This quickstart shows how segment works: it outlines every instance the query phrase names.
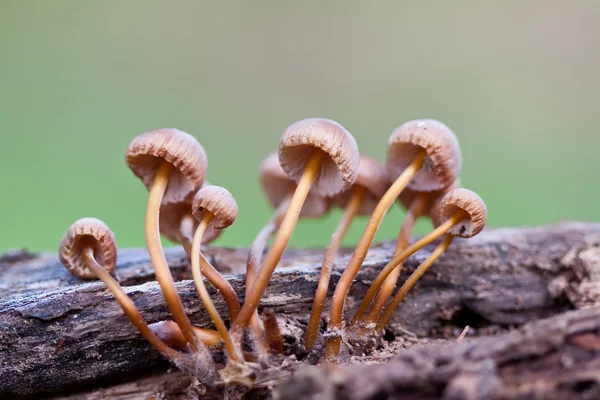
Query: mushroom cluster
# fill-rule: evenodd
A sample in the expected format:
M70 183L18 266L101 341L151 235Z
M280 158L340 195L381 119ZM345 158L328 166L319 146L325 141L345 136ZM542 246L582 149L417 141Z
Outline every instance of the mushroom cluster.
M241 304L232 286L203 255L202 246L211 242L237 219L238 206L232 194L224 188L206 183L207 157L202 145L192 136L176 129L160 129L141 134L130 143L126 155L127 165L149 190L145 224L146 243L156 278L173 319L148 324L112 274L116 267L117 247L112 233L106 224L94 218L79 219L67 230L60 245L59 257L71 274L83 279L101 279L112 293L126 316L152 346L179 367L208 379L251 385L255 367L268 365L274 353L282 353L284 345L274 313L266 312L259 316L260 301L300 218L322 218L335 206L344 211L326 249L304 338L304 349L318 356L338 361L346 337L353 340L380 335L399 304L419 279L438 259L456 237L469 238L479 233L485 225L487 209L484 202L476 193L460 187L461 153L456 135L445 125L435 120L416 120L401 125L390 136L385 167L371 157L360 155L355 138L339 123L323 118L309 118L293 123L283 133L277 153L272 153L261 163L259 179L270 203L275 209L273 216L257 234L250 248L247 259L245 301ZM372 283L354 316L346 323L344 319L345 300L383 219L392 205L397 202L407 210L398 235L395 254ZM161 244L160 235L182 244L190 260L192 277L200 299L213 323L214 330L194 326L185 312ZM364 231L335 288L327 323L323 317L331 275L345 234L358 216L368 216ZM404 260L443 236L443 240L393 295ZM436 229L410 245L410 240L416 219L428 216ZM227 316L220 316L205 285L204 278L216 289L227 305ZM224 351L228 363L218 371L211 350ZM264 256L267 245L272 239L272 244Z

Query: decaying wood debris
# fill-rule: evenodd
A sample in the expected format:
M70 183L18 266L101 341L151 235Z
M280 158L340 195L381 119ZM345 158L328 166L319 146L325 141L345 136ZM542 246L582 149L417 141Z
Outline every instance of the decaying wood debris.
M593 308L600 303L600 224L564 223L538 228L489 230L468 241L457 241L401 305L381 344L371 352L350 354L349 364L317 375L330 377L325 381L316 379L314 373L306 371L304 365L316 360L301 351L300 342L316 285L322 251L288 250L267 291L262 306L273 310L280 320L289 356L273 367L250 397L263 398L270 396L274 387L283 399L290 393L360 399L376 395L412 398L477 398L489 393L507 398L533 398L523 393L537 393L546 398L562 395L596 398L600 377L600 310ZM186 397L186 388L195 383L165 363L137 333L101 282L84 283L69 276L53 254L12 253L0 258L0 397L80 392L89 397L94 389L104 388L94 396L130 399L144 398L153 393ZM150 323L169 318L145 250L122 250L116 276ZM187 270L187 260L183 251L175 248L167 253L185 308L193 323L207 327L211 324L200 304ZM247 250L210 248L206 253L243 298L243 274ZM349 311L358 302L378 270L392 255L393 243L385 243L371 249L349 298ZM404 279L428 254L431 247L408 260L400 280ZM467 324L471 327L465 339L455 345L439 341L453 342ZM212 291L224 316L225 303ZM218 397L220 388L205 388ZM349 252L337 264L344 267ZM339 272L332 277L331 288L336 283ZM298 367L302 371L289 378Z

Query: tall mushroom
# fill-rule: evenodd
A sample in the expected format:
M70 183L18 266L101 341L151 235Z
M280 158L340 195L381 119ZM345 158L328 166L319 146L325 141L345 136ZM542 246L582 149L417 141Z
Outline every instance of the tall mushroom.
M359 215L371 215L380 199L389 187L389 182L385 170L377 160L367 156L361 156L356 180L352 187L333 198L334 203L344 210L343 216L339 222L326 249L325 255L322 263L320 277L315 295L304 342L305 348L310 352L316 341L322 312L329 284L332 267L342 242L355 217Z
M379 330L387 324L393 315L393 312L408 292L433 263L438 259L448 247L456 236L464 238L469 238L478 234L485 226L487 214L487 209L483 200L475 193L466 189L457 189L451 191L436 202L431 211L431 216L435 226L439 227L443 225L448 221L453 219L457 215L462 215L463 217L460 221L449 229L444 239L424 262L412 273L399 290L382 316L381 320L378 325Z
M429 215L432 207L436 200L449 191L460 186L458 179L448 187L437 191L425 192L415 191L407 188L399 195L399 200L402 205L407 211L400 229L394 253L398 253L407 247L414 227L419 217ZM353 321L353 323L363 322L366 325L377 322L386 303L393 291L395 287L403 265L399 264L390 274L386 279L375 299L368 314L364 317L362 321Z
M224 341L226 349L230 359L235 362L240 362L244 359L241 354L241 350L236 347L224 323L212 301L203 281L200 263L202 237L205 231L210 227L217 229L223 229L231 225L237 217L238 209L236 202L230 192L223 188L218 186L206 186L198 191L194 198L192 206L192 214L199 223L198 227L195 232L192 243L191 260L193 278L199 295L219 333Z
M151 345L167 358L173 361L178 361L182 359L182 354L166 345L149 327L132 300L128 297L119 284L111 275L116 265L117 249L113 234L109 227L102 221L95 218L84 218L76 221L68 228L60 243L59 252L59 257L62 263L70 273L84 279L90 279L97 278L103 281L112 293L124 312L131 322Z
M440 122L428 119L411 121L400 126L392 134L389 140L386 164L389 175L393 182L376 207L335 289L330 315L329 329L332 333L339 332L342 327L344 305L349 289L361 266L368 250L383 218L405 187L421 191L432 191L441 189L456 180L461 166L461 155L457 138L451 130ZM329 358L335 358L339 353L341 342L339 335L331 335L326 351ZM362 314L367 310L361 310Z
M263 253L268 242L279 227L286 212L296 187L296 182L289 177L280 165L278 153L274 152L265 158L259 167L259 180L269 202L275 209L275 213L269 221L258 233L252 243L248 254L246 272L246 297L250 294L257 270L260 266ZM331 207L331 201L327 198L309 192L300 212L299 218L320 218L326 215ZM256 309L250 321L251 332L257 347L263 359L268 359L268 346Z
M272 247L267 254L241 310L231 329L235 333L242 331L247 325L256 309L273 272L291 236L306 198L310 191L322 196L332 196L341 192L351 186L355 179L359 161L358 147L352 135L338 123L326 119L312 118L299 121L289 126L285 131L280 141L279 156L281 166L292 179L296 181L297 185L285 215L275 237Z
M160 129L144 133L134 138L127 149L126 160L129 167L133 172L149 189L145 228L147 246L155 273L166 301L175 321L178 325L193 351L198 349L196 338L193 328L184 310L180 299L178 295L165 257L160 239L159 216L161 204L176 203L183 202L188 199L201 187L207 166L207 159L204 149L194 137L177 129Z

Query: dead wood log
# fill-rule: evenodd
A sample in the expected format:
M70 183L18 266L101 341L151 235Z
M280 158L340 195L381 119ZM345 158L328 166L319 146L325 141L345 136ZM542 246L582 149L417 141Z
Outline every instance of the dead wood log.
M564 223L539 228L489 230L468 241L457 241L426 275L397 311L394 323L422 337L434 336L449 326L462 330L463 325L509 327L598 303L600 279L600 224ZM137 334L101 282L84 283L69 276L53 254L14 253L0 258L0 396L31 395L91 388L122 381L157 368L164 368L165 363ZM322 251L291 250L287 252L265 295L262 306L272 309L279 315L304 321L307 317L316 285ZM145 250L122 250L116 276L150 323L168 318L168 314ZM242 300L245 249L210 248L206 252L217 268L224 272ZM348 308L352 309L380 268L392 255L393 243L384 243L371 249L349 298ZM199 303L192 281L182 279L177 286L187 312L196 325L209 326L209 319ZM187 259L180 249L170 249L167 259L177 279L188 278ZM404 279L429 253L431 247L418 253L408 261L400 279ZM213 290L218 309L225 315L225 305ZM337 264L344 266L350 253L346 252ZM332 278L331 289L339 276L338 271ZM300 340L292 335L288 341Z

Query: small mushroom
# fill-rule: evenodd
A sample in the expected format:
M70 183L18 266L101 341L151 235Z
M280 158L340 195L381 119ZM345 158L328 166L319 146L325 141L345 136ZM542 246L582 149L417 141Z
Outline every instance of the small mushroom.
M338 123L326 119L312 118L299 121L289 126L285 131L280 141L279 152L280 164L290 178L298 183L276 235L272 246L267 254L241 310L231 329L236 334L244 329L254 314L270 278L288 243L306 199L310 191L321 196L333 196L349 188L355 181L359 160L358 147L352 135Z
M234 344L225 325L212 301L204 284L200 264L201 249L200 248L204 232L210 227L217 229L223 229L233 224L238 215L238 207L233 197L230 192L223 188L218 186L206 186L198 191L193 199L192 210L193 215L199 223L193 238L192 244L191 261L192 272L195 284L200 297L225 344L225 347L231 360L235 362L240 362L244 360L240 350ZM237 297L228 300L237 302Z
M409 277L398 291L382 316L377 328L382 329L390 320L396 308L408 292L428 269L447 249L455 237L469 238L478 234L485 226L487 214L487 209L483 200L475 193L466 189L454 189L437 201L431 211L431 216L435 226L439 228L442 227L441 231L446 230L446 236L431 254Z
M269 221L258 233L252 243L248 254L246 272L246 297L250 294L257 270L260 265L263 253L268 242L279 227L287 210L296 187L296 182L289 177L280 165L278 153L274 152L267 156L261 164L259 170L259 180L269 202L275 209L275 213ZM300 218L319 218L324 216L331 210L331 201L327 198L309 192L300 212ZM267 360L269 353L269 346L256 309L250 321L250 326L257 349L261 355L262 359Z
M127 295L116 280L110 275L116 264L117 251L113 233L105 223L95 218L83 218L72 224L67 230L61 241L59 249L59 257L62 263L70 273L78 277L86 279L98 278L104 282L121 307L124 313L143 336L149 342L164 356L173 361L181 360L182 354L167 346L149 327L133 302Z
M344 213L327 247L322 264L320 277L313 304L304 342L305 348L310 352L316 341L322 312L329 285L331 270L342 242L355 217L359 215L371 215L380 199L389 187L389 182L385 170L377 160L367 156L361 156L356 181L351 188L334 197L334 203L344 209Z
M134 138L128 147L126 155L126 162L135 175L142 180L149 190L145 228L147 245L151 261L158 281L166 301L175 321L194 352L198 349L196 336L178 295L164 253L160 239L160 225L159 221L160 207L163 204L186 202L202 186L207 165L207 159L204 149L194 137L177 129L160 129L144 133Z
M336 287L330 312L329 330L333 332L339 331L342 327L343 312L345 300L383 218L391 206L406 187L422 191L434 191L444 188L457 179L461 164L461 154L457 138L451 130L440 122L429 119L412 121L402 125L393 132L389 140L386 164L389 177L393 183L381 199L371 216L363 233ZM332 335L328 342L326 352L330 360L338 356L341 343L341 337Z
M417 191L407 188L399 195L399 201L407 211L401 227L394 253L395 254L403 250L409 245L409 241L416 222L419 217L429 215L434 202L450 190L460 187L460 183L458 179L448 187L440 190L428 192ZM362 321L364 325L377 322L381 313L394 289L402 268L402 264L399 264L386 279L378 293L368 314L364 317ZM362 313L357 313L357 318L351 322L358 323L362 317Z
M187 349L187 342L177 324L173 321L161 321L149 325L149 327L160 340L169 346L183 351ZM216 330L201 328L194 326L194 330L199 340L201 340L207 347L215 346L222 341L220 334Z

